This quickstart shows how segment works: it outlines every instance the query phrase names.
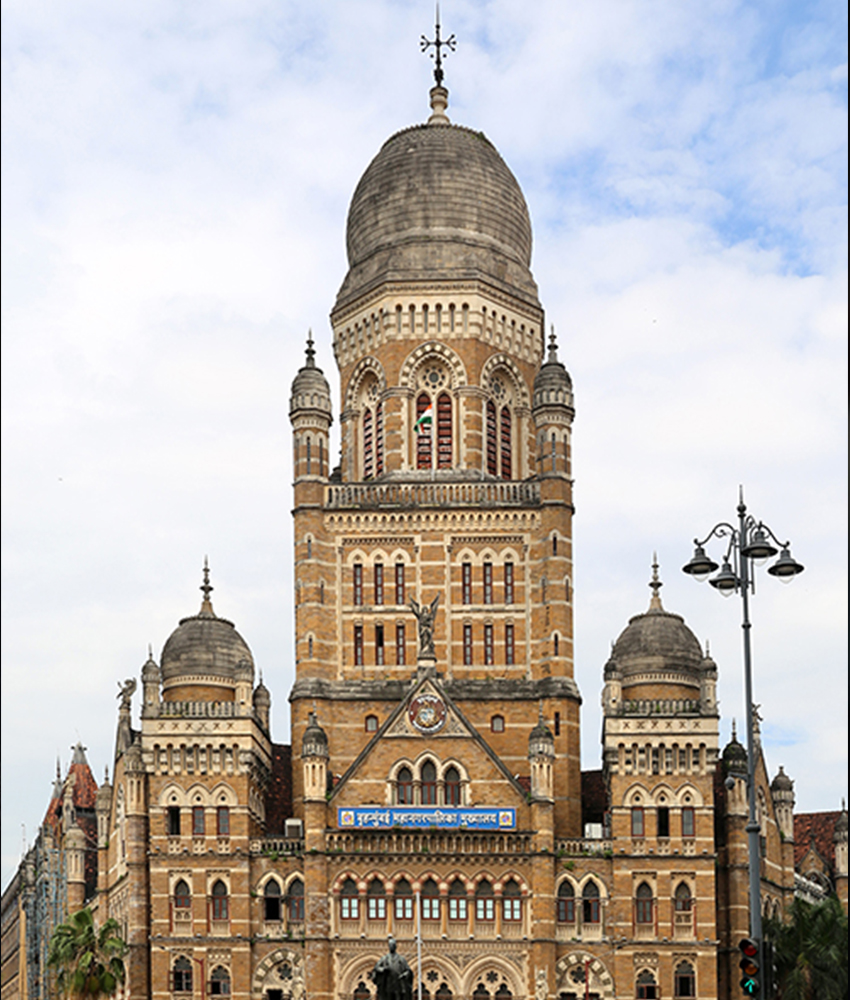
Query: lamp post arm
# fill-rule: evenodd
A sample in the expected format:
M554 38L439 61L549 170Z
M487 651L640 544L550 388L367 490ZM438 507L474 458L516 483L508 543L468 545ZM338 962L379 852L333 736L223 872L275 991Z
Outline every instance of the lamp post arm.
M737 538L738 530L734 526L726 522L718 522L702 540L695 538L693 543L697 546L703 546L714 537L723 538L729 536L732 542Z

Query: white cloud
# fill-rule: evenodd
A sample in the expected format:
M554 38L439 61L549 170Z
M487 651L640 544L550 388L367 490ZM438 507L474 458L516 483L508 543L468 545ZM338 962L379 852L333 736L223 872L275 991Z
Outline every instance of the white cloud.
M201 556L212 557L217 610L236 621L272 689L276 738L288 736L286 697L292 678L288 394L308 325L316 332L320 363L334 381L326 318L345 272L344 216L355 182L389 133L425 117L428 66L415 45L429 26L420 9L387 2L114 6L91 0L74 5L4 4L4 460L3 882L16 865L22 821L31 835L46 805L55 755L81 737L97 775L110 757L116 681L131 675L196 603ZM788 590L761 579L753 608L757 699L763 701L769 762L792 773L802 809L833 808L846 788L845 634L846 54L838 49L845 13L831 1L806 14L732 2L660 4L647 0L526 6L503 0L444 11L461 42L446 64L453 119L487 132L521 180L535 224L535 276L576 387L576 672L583 694L583 766L598 764L599 688L609 644L647 600L650 554L660 552L666 606L682 613L720 665L725 734L741 700L739 608L679 574L695 534L734 514L738 482L745 484L752 511L791 537L807 572Z

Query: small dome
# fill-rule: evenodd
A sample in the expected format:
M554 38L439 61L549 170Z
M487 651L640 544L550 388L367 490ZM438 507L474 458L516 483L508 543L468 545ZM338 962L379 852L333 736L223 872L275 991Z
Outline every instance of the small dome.
M554 756L554 737L551 731L545 723L541 710L537 723L529 735L529 756L534 757L539 755L550 756Z
M310 712L308 724L305 730L302 742L302 757L329 757L328 736L318 722L316 712Z
M152 655L152 649L149 649L149 655L147 660L144 664L141 671L143 683L154 683L158 681L160 677L160 672L159 667Z
M234 682L238 673L249 673L252 679L254 664L252 654L244 640L235 629L233 623L215 615L209 597L212 587L209 583L209 569L205 564L203 591L204 597L200 611L197 615L180 620L179 625L165 643L160 659L163 682L181 678L191 679L201 676L226 679Z
M329 385L321 369L315 365L315 353L311 332L307 341L305 365L298 372L292 382L290 404L290 415L298 410L315 409L331 414L331 401Z
M842 800L842 810L834 826L834 840L847 840L848 828L848 813Z
M530 271L532 236L528 209L518 182L493 145L481 132L451 124L445 116L432 116L431 123L409 127L389 138L365 171L352 197L347 224L349 271L338 296L337 308L383 281L429 280L436 276L474 279L480 277L522 293L535 304L538 292Z
M785 773L783 768L780 764L779 771L771 783L770 787L772 792L793 792L793 782Z
M268 689L261 680L254 691L253 696L253 703L255 707L270 707L271 701L270 693Z
M733 733L730 741L723 750L722 758L726 771L739 774L747 774L747 754L746 749L738 742L733 725Z
M558 360L557 345L553 331L550 337L548 358L541 366L535 378L533 393L533 403L534 407L556 404L572 406L572 384L571 379L564 365Z

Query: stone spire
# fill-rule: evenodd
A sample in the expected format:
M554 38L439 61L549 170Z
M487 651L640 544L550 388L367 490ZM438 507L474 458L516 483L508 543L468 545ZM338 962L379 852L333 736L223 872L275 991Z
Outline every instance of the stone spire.
M208 561L208 557L204 556L203 582L199 589L203 592L203 598L199 616L210 617L215 617L212 605L210 599L210 595L214 588L210 583L210 573Z
M663 612L664 610L661 601L659 592L663 584L660 580L658 573L659 565L657 559L657 553L653 553L652 576L649 586L653 591L649 607L649 611L656 611Z

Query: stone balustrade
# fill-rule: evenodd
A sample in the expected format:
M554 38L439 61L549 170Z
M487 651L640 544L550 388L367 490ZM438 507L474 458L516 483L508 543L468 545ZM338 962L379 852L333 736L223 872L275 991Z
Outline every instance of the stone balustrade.
M404 509L458 507L521 507L540 506L540 488L537 482L503 481L495 482L453 483L428 482L418 483L388 483L331 485L326 488L325 509Z
M463 854L526 854L532 851L532 837L528 834L492 834L401 832L346 831L339 833L328 833L326 840L326 851L331 852L369 854L407 854L416 853L438 855Z
M584 856L600 855L613 850L613 840L594 839L580 839L558 840L555 846L556 853L560 855L566 855L579 857Z
M236 703L232 701L162 701L159 706L159 717L198 718L202 717L225 718L235 717L238 713Z
M643 699L623 701L620 708L620 715L640 716L661 715L665 716L694 715L700 714L700 701L688 699L669 699L665 700Z

